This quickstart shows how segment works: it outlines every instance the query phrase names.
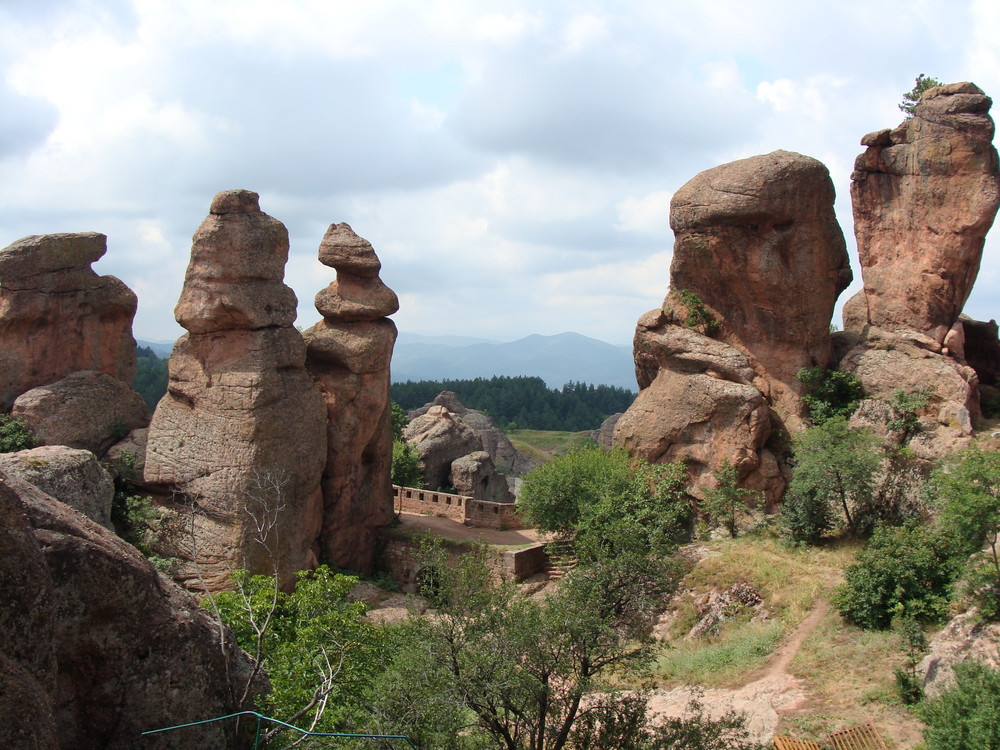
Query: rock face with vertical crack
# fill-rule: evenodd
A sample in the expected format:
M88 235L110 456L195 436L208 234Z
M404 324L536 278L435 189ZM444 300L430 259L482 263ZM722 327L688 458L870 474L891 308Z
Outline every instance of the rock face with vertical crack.
M0 251L0 408L7 410L17 396L35 387L52 383L74 372L94 369L130 385L136 367L136 345L131 328L137 305L137 297L124 283L112 276L98 276L90 266L107 252L107 238L103 234L89 232L73 234L51 234L25 237Z
M916 455L929 461L967 444L980 411L979 370L991 371L979 352L996 344L984 343L973 321L959 319L979 270L986 235L1000 205L1000 172L997 153L992 144L994 125L989 113L992 101L972 82L933 87L923 94L911 118L895 128L871 132L860 141L867 149L856 159L851 191L864 288L845 305L843 339L850 344L838 367L859 377L869 397L892 399L897 392L924 394L919 428L909 445Z
M294 571L316 566L323 505L320 484L327 453L326 407L305 366L306 344L295 327L296 295L282 281L289 248L286 227L259 209L257 193L238 189L215 195L209 214L194 235L191 258L175 317L188 332L177 341L170 359L168 392L156 408L149 430L144 469L145 483L174 494L163 503L173 520L158 537L159 554L185 560L182 575L190 585L223 588L232 569L246 568L256 573L272 573L275 565L283 586L291 586Z
M327 423L322 484L323 521L319 541L323 560L367 575L373 571L376 549L375 531L392 521L390 360L397 333L395 325L388 317L399 309L396 295L379 279L380 263L370 243L356 234L347 223L331 224L319 247L319 262L336 270L336 280L316 295L315 304L323 319L303 333L308 349L307 366L322 393Z

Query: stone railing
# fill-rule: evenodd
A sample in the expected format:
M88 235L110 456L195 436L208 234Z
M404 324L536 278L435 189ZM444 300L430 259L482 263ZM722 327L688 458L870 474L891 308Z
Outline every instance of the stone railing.
M501 529L515 529L522 528L515 504L478 501L474 497L393 485L395 511L413 513L439 515L471 526Z

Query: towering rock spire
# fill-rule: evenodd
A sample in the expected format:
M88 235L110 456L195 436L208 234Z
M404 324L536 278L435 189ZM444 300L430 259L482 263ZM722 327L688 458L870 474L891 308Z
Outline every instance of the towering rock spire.
M319 247L319 261L337 270L337 279L316 295L315 304L323 319L303 333L308 349L307 367L319 385L326 404L328 424L326 469L323 474L323 524L320 543L323 560L363 573L372 572L375 554L375 530L392 520L390 360L397 333L394 323L386 317L399 310L397 296L378 278L381 265L370 243L356 234L346 222L330 226Z
M293 572L315 566L322 509L320 482L326 455L326 412L321 395L305 369L306 345L294 325L296 302L294 292L282 281L289 248L286 227L259 210L257 193L238 189L219 193L212 202L210 213L194 235L191 258L175 317L189 332L177 341L170 359L168 392L158 405L150 427L144 473L145 483L179 489L188 508L179 510L179 531L161 540L161 553L187 560L186 576L200 575L210 588L222 588L233 568L247 568L256 573L271 573L275 563L283 585L291 586Z

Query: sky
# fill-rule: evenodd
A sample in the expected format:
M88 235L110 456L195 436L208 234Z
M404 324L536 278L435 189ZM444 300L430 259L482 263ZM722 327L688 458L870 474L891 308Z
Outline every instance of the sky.
M812 156L827 164L836 187L838 217L850 247L856 280L841 302L860 287L849 200L850 174L862 135L901 122L897 105L921 72L947 82L969 80L1000 97L1000 4L992 0L838 0L700 0L391 1L285 0L0 0L0 248L30 233L96 231L107 233L109 250L94 270L120 277L140 298L133 330L140 340L171 341L184 331L172 320L195 232L217 191L243 187L259 193L262 210L286 224L292 244L285 279L299 297L299 326L308 327L319 319L311 300L336 274L316 260L319 243L328 224L345 221L372 243L382 262L382 278L401 297L396 326L409 334L470 336L501 341L573 331L616 344L629 344L639 315L660 305L668 287L673 237L668 224L670 195L696 174L721 163L782 148ZM991 235L967 313L980 320L999 317L1000 240Z

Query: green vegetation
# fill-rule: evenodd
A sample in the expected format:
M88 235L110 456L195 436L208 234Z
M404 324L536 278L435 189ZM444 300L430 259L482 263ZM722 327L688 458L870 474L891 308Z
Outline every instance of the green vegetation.
M443 390L453 391L466 407L488 413L502 428L519 429L574 431L594 430L611 414L625 411L634 400L636 394L623 388L603 385L594 386L583 383L568 383L561 389L549 389L540 377L521 377L495 376L491 378L477 378L473 380L411 381L392 384L392 398L408 411L431 401Z
M809 390L802 398L809 410L809 417L813 424L820 425L833 418L849 418L865 394L860 380L851 373L815 367L799 370L795 377Z
M942 85L942 82L934 78L921 73L916 77L914 87L909 91L903 94L903 100L897 107L906 114L906 119L911 119L915 113L915 108L920 99L921 95L927 90L932 87Z
M685 327L702 333L707 336L711 336L718 331L719 323L705 305L697 294L688 290L680 290L679 294L682 303L687 310L685 321Z
M887 427L892 430L901 432L900 444L906 444L919 428L919 416L929 404L933 395L930 390L920 389L911 394L897 388L889 402L894 417L887 422Z
M958 665L955 669L955 685L936 698L926 701L920 708L919 713L927 726L924 735L927 750L1000 750L1000 671L970 660Z
M141 396L150 410L154 410L159 401L167 391L168 379L167 359L160 359L150 347L137 347L137 369L131 387Z
M759 500L761 496L759 492L739 487L736 467L726 460L719 470L712 473L718 484L714 489L708 491L701 505L702 510L710 516L714 522L723 524L733 538L737 537L752 500Z
M880 440L869 432L850 428L845 417L832 417L822 424L805 431L793 440L793 476L785 496L782 515L788 534L793 541L815 543L835 527L841 514L849 533L856 535L864 529L864 515L877 489L877 476L881 467Z
M10 453L35 447L37 443L35 436L30 429L23 421L8 414L0 414L0 453Z
M563 431L549 431L518 429L509 431L507 435L514 447L529 457L540 462L548 461L554 456L576 449L595 445L589 430L575 432Z
M405 411L395 402L391 402L392 455L391 470L391 480L394 485L418 488L423 487L423 477L419 465L419 459L410 446L403 437L403 431L409 422Z

